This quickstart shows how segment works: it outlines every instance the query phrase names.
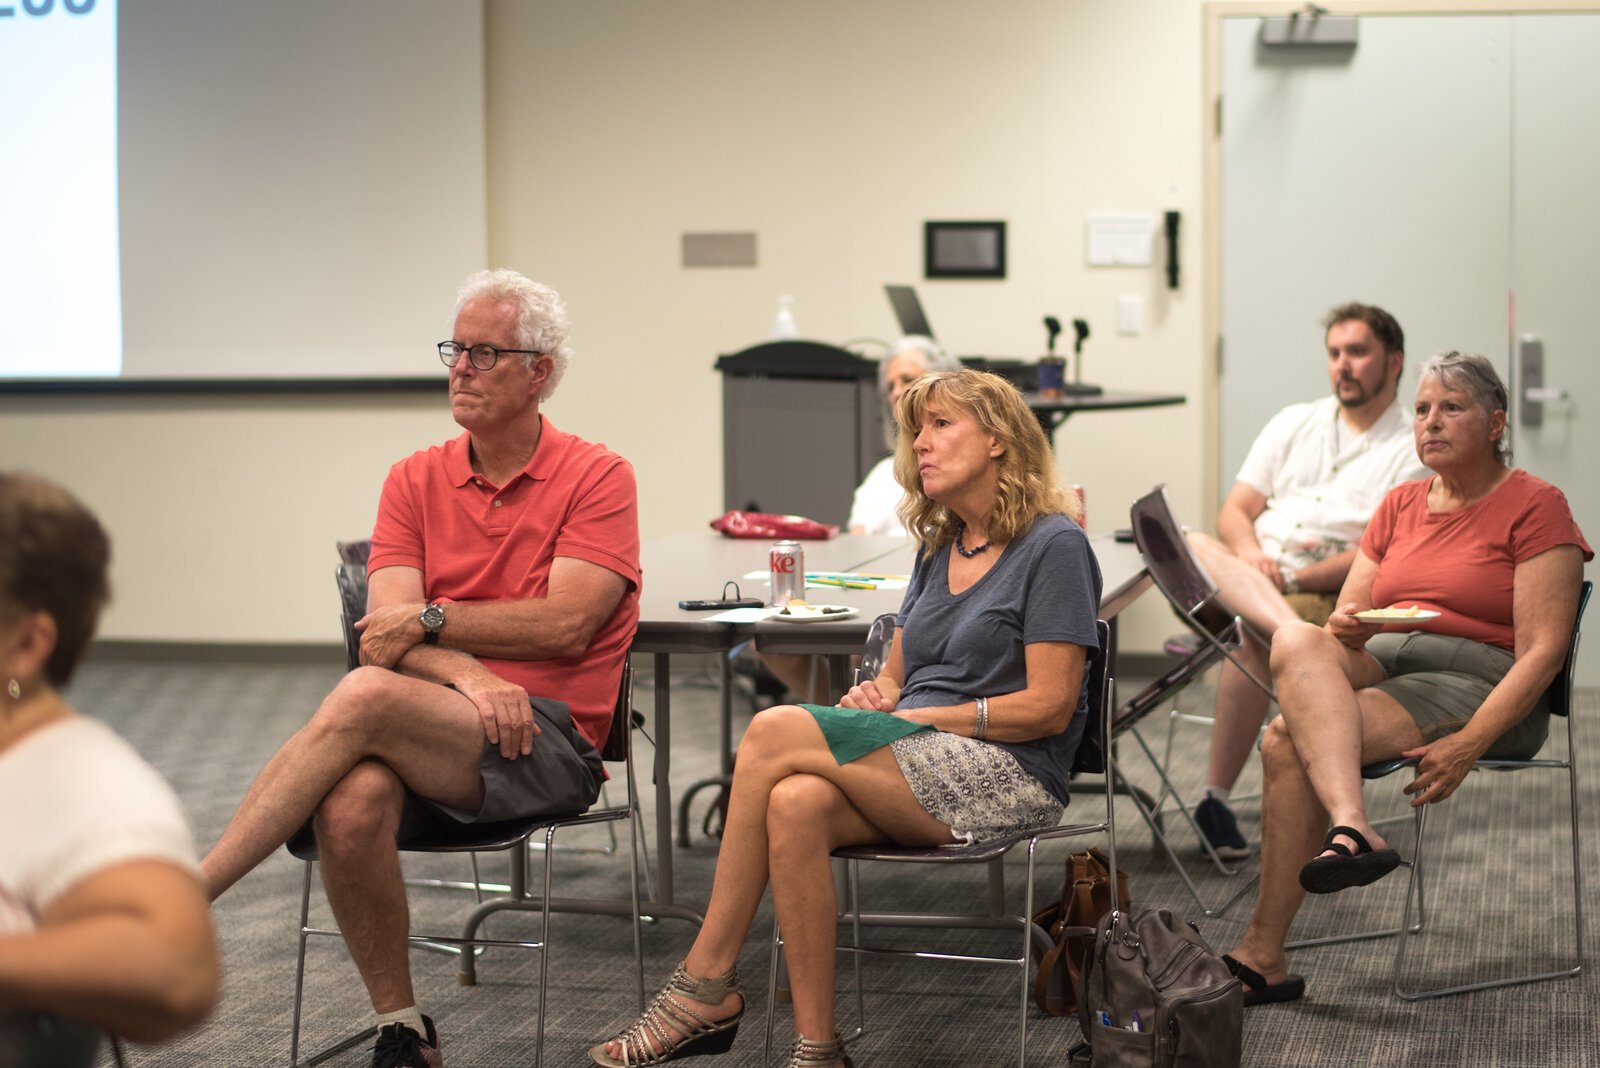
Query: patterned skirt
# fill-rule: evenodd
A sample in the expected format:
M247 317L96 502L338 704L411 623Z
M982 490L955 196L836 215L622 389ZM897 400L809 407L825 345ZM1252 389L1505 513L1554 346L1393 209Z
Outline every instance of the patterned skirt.
M919 803L933 816L951 827L954 834L966 844L1035 828L1055 826L1065 807L1005 749L972 738L938 731L910 734L890 743L895 759Z

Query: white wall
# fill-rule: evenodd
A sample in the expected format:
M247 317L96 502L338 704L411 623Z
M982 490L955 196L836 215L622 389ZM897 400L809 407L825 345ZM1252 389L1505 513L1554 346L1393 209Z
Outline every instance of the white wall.
M1176 390L1193 398L1184 408L1076 416L1056 437L1064 472L1087 489L1091 530L1123 526L1131 498L1165 480L1182 515L1201 523L1202 364L1200 339L1201 5L1152 0L1019 0L994 9L964 3L757 5L726 0L588 5L489 1L486 9L490 260L556 285L571 305L577 358L547 411L564 428L608 443L638 467L645 538L702 526L720 506L720 392L712 360L764 336L780 293L793 294L803 334L834 342L895 332L882 283L917 282L935 329L955 351L1029 356L1042 349L1044 313L1092 322L1086 376L1111 388ZM100 510L116 536L118 599L103 628L109 638L247 641L334 639L330 542L366 531L386 464L451 432L442 398L330 398L325 399L0 401L0 463L35 469L72 485ZM1182 210L1185 284L1169 294L1160 269L1091 269L1083 266L1083 220L1091 210ZM921 281L921 223L928 218L999 218L1009 222L1009 278L1002 282ZM681 231L755 229L759 267L686 271L677 266ZM1154 648L1174 622L1148 597L1124 633L1124 649ZM1136 339L1114 335L1116 294L1137 292L1148 300L1147 332Z

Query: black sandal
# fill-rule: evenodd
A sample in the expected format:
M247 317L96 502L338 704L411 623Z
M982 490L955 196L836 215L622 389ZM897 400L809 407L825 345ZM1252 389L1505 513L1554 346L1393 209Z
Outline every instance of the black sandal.
M1300 884L1307 892L1321 894L1337 892L1351 887L1368 885L1393 871L1401 862L1399 855L1392 847L1374 851L1361 832L1346 826L1335 826L1327 833L1322 851L1331 851L1336 855L1315 857L1304 865L1299 874ZM1349 838L1358 847L1354 851L1334 839L1341 836Z
M1280 983L1272 984L1252 968L1225 954L1222 959L1229 971L1240 980L1243 987L1243 1004L1247 1006L1294 1001L1300 999L1305 994L1306 982L1302 976L1290 974Z

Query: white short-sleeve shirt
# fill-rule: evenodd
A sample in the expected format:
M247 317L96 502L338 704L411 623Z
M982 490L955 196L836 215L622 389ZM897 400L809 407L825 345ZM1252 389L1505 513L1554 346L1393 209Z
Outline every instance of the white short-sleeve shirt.
M1267 497L1266 509L1255 519L1255 532L1263 551L1286 567L1299 568L1357 546L1367 523L1388 490L1399 483L1430 474L1416 457L1410 414L1398 399L1362 434L1341 425L1339 400L1330 396L1314 402L1294 404L1277 413L1257 437L1236 478Z
M906 533L896 510L904 495L904 491L893 475L894 458L892 454L878 461L869 471L855 492L846 529L852 531L860 527L867 535L902 535Z
M109 867L135 860L158 859L198 873L193 835L176 795L158 773L126 742L100 721L73 715L29 733L0 755L0 935L36 929L41 913L78 882Z

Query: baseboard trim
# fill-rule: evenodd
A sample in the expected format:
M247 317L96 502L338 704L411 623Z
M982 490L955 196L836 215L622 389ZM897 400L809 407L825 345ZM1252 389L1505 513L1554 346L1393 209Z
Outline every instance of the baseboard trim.
M189 662L212 663L323 663L344 664L345 652L342 643L301 642L293 643L239 643L146 641L107 639L94 641L86 652L86 659L94 661Z

